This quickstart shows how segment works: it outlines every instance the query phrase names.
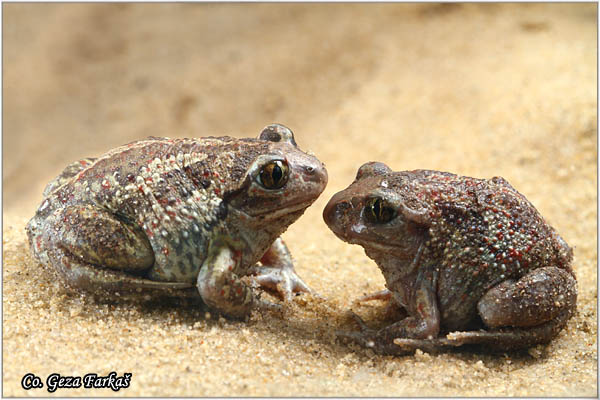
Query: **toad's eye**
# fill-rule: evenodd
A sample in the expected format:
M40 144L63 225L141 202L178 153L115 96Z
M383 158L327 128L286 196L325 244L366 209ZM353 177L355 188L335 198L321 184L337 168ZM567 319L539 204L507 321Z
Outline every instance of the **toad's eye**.
M377 197L368 200L365 209L365 217L369 222L381 224L386 223L392 220L396 215L394 208L390 206L388 202L381 198Z
M258 176L258 181L261 185L267 189L280 189L287 183L289 174L289 169L287 165L284 161L276 160L270 162L262 167Z

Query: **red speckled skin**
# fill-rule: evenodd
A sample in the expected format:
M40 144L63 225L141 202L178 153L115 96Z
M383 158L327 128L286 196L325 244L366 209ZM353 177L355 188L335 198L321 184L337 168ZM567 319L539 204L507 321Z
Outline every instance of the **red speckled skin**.
M364 332L345 335L383 353L399 354L418 347L426 349L470 343L482 343L501 349L523 347L548 341L558 333L575 309L577 292L575 278L571 267L572 250L528 200L502 178L478 179L438 171L422 170L394 172L382 163L367 163L360 168L354 183L334 196L324 210L324 219L331 229L343 240L363 246L367 255L377 262L385 278L388 291L379 293L366 299L392 299L407 311L408 317L378 332L369 331L363 323ZM384 223L374 222L365 217L370 199L381 198L394 213L394 219ZM469 330L486 327L486 331L455 332L444 338L440 333Z
M247 275L255 275L259 284L277 291L288 300L293 292L308 292L308 288L295 273L288 250L279 237L324 190L328 174L320 161L298 149L291 131L282 125L273 124L265 128L257 139L236 139L229 137L186 139L150 138L116 148L96 159L84 159L69 166L44 191L44 200L27 226L30 247L35 257L43 263L55 268L69 285L80 289L118 291L153 289L165 291L195 289L208 305L229 316L243 318L248 315L253 305L260 302L240 279ZM286 180L282 187L266 188L259 177L264 168L275 161L286 166ZM254 265L262 259L262 266Z

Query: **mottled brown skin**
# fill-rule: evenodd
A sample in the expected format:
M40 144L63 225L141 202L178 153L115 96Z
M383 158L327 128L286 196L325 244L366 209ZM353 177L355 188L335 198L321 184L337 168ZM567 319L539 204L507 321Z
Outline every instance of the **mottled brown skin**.
M572 250L529 201L502 178L496 177L489 180L458 176L450 173L426 170L394 172L382 163L370 162L361 167L354 182L346 189L333 196L323 212L325 221L337 236L347 242L362 245L367 255L377 263L385 277L387 289L360 300L390 300L406 311L406 317L378 331L370 329L355 315L362 332L341 332L341 336L352 339L383 354L401 354L420 349L431 351L446 347L467 344L481 344L496 350L516 349L549 342L564 327L576 308L577 284L571 267Z
M255 305L271 308L271 304L258 298L241 278L250 274L259 285L276 291L288 301L294 292L310 292L309 288L295 273L289 252L280 236L322 192L327 182L327 172L320 161L298 149L291 130L281 125L266 126L257 139L236 139L229 137L190 139L149 138L119 147L96 159L86 158L70 165L44 191L44 200L26 227L32 253L39 261L56 269L67 284L78 289L103 293L153 291L183 296L198 293L205 303L223 314L237 318L246 318Z

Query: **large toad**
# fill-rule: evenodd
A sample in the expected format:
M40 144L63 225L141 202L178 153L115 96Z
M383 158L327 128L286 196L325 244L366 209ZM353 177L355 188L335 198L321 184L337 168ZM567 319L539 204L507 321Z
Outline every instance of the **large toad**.
M190 139L149 138L119 147L95 159L84 159L68 166L43 192L44 200L26 227L32 252L39 261L55 268L69 285L90 291L103 290L110 292L150 289L182 293L196 290L208 305L231 317L244 318L254 305L267 303L258 299L240 278L252 274L260 285L276 290L288 300L293 292L310 291L295 273L287 247L279 237L316 199L327 185L327 174L323 164L316 158L298 149L291 130L275 123L265 128L257 139L235 139L229 137Z

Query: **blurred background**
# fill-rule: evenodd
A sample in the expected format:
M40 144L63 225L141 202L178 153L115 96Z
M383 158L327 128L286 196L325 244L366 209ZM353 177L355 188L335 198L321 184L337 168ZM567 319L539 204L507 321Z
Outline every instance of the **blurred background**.
M22 206L33 210L45 184L70 162L146 136L193 137L213 135L255 136L263 126L275 121L291 126L301 147L315 152L330 168L331 188L341 189L364 161L383 160L395 169L434 168L478 176L501 175L519 165L520 173L548 180L566 176L582 145L594 145L596 126L596 4L108 4L4 4L3 53L4 66L4 207Z
M79 374L114 370L134 372L134 385L123 394L129 396L324 396L597 396L597 3L298 4L262 3L217 4L169 3L3 3L3 186L4 256L3 281L4 395L24 396L19 382L25 372ZM329 186L313 206L284 234L300 276L326 300L299 296L284 317L267 314L247 325L205 320L192 309L103 308L66 295L53 276L30 259L23 227L40 202L43 187L71 162L147 136L189 137L218 136L254 137L272 121L290 126L301 149L311 151L328 166ZM464 353L436 356L378 357L335 340L335 329L356 329L345 313L351 307L369 322L383 319L383 304L355 305L355 297L384 288L381 272L359 247L342 243L326 228L320 213L331 196L351 183L360 165L371 160L383 161L395 170L430 168L483 178L501 175L526 196L575 250L574 268L579 282L578 313L554 344L514 358ZM69 395L110 395L81 389Z

